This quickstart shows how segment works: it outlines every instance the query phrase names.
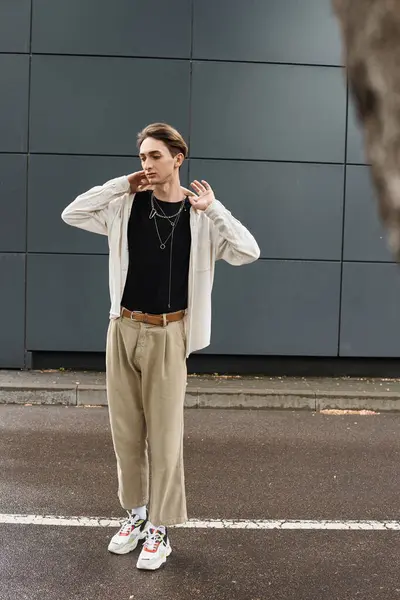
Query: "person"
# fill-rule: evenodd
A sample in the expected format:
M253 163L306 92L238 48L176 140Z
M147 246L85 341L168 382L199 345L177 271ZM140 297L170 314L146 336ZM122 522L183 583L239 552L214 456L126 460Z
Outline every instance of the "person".
M119 501L129 516L107 548L113 553L124 554L134 550L140 541L145 540L137 563L138 569L158 569L172 552L167 527L187 521L183 457L183 413L187 374L186 359L193 352L209 345L211 329L211 294L216 260L223 259L234 266L256 261L261 253L253 236L216 198L208 181L193 180L190 190L180 184L180 168L188 153L186 142L176 129L165 123L152 123L138 133L137 142L143 170L113 179L78 196L61 214L67 224L109 237L109 281L111 306L106 348L106 377L110 425L117 465ZM149 466L151 487L149 491Z

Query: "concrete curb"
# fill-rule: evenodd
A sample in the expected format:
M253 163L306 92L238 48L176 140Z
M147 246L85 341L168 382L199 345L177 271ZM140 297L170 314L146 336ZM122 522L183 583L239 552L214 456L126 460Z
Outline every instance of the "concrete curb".
M198 387L188 384L185 401L185 408L282 409L319 411L328 409L345 410L370 410L378 412L393 412L400 411L400 393L391 392L331 391L318 391L310 389L296 390L249 389L231 386L225 388L221 387ZM20 386L9 384L1 384L0 389L0 404L64 405L69 406L107 406L106 387L102 385L87 385L79 384L53 384L49 385L31 384Z

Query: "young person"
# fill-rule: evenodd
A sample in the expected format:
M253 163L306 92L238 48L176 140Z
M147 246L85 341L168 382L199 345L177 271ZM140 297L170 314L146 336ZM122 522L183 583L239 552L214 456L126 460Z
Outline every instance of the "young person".
M260 250L253 236L215 197L211 187L205 180L192 182L193 191L180 186L180 168L188 153L187 145L177 130L164 123L153 123L139 133L137 139L142 171L113 179L78 196L62 213L63 220L70 225L109 236L109 278L111 305L106 354L107 390L111 431L117 463L120 504L128 512L129 518L110 542L109 551L122 555L135 549L140 540L145 540L137 564L137 568L155 570L163 564L171 552L167 526L187 521L183 458L183 413L187 374L186 359L193 351L206 347L210 343L211 323L211 294L216 260L223 259L233 265L242 265L259 259ZM149 463L151 472L151 493L149 493Z

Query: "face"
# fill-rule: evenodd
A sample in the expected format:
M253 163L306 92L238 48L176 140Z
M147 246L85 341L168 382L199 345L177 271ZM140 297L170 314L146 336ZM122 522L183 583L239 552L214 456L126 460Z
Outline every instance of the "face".
M179 170L179 166L183 163L183 154L179 154L173 157L167 145L162 141L148 137L141 143L139 154L142 166L151 185L160 185L172 179Z

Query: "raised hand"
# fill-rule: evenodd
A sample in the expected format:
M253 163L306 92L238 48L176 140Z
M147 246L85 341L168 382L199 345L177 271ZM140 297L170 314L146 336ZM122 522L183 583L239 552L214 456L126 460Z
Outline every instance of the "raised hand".
M199 180L195 180L190 184L197 193L197 194L192 191L185 188L182 188L189 197L189 201L191 202L192 206L198 210L206 210L215 199L214 193L210 185L203 179L200 184Z
M128 176L128 180L131 186L131 193L135 193L139 191L145 191L153 188L152 187L149 181L146 176L144 170L136 172Z

